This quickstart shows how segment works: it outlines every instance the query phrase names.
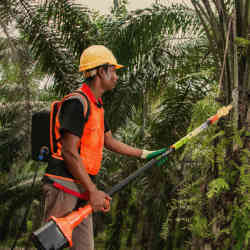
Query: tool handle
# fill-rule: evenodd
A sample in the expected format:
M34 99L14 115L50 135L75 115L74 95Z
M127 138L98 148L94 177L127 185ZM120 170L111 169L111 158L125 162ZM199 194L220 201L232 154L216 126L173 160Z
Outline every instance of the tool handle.
M160 155L159 155L155 158L151 160L146 164L145 165L134 172L114 186L108 191L108 194L111 196L115 194L115 193L119 191L123 188L129 183L145 171L153 166L159 162L163 159L166 158L167 155L175 149L170 148L168 151L166 151Z
M154 151L151 152L146 158L146 160L150 160L156 157L157 156L161 155L168 150L166 149L168 148L162 148L162 149Z
M93 210L91 206L89 204L87 205L78 209L79 210L74 211L65 217L61 218L57 218L53 216L52 215L51 219L56 222L57 225L60 229L63 234L66 238L68 242L70 247L73 245L72 240L72 235L73 229L81 223L83 219L85 219L88 215L92 213Z
M91 205L87 204L86 206L82 207L81 207L76 211L73 212L67 216L68 221L69 221L73 228L74 228L84 219L90 214L93 212L93 209Z
M173 151L173 149L169 149L169 150L148 162L144 167L140 168L136 171L123 180L121 181L110 189L107 193L111 196L122 189L127 185L134 179L140 175L140 174L148 169L158 162L162 159L166 157L169 153ZM80 224L83 219L93 212L92 206L88 204L87 206L81 207L76 211L73 212L65 217L64 217L71 226L72 230L79 224ZM58 219L56 218L51 218L56 221Z
M133 180L140 175L140 174L159 162L159 160L161 160L166 157L169 153L173 151L172 147L169 150L148 162L148 163L141 168L140 168L136 171L123 180L121 181L110 189L107 193L111 196L122 189L127 185ZM93 212L93 211L92 207L88 204L87 206L81 207L76 211L73 212L67 216L66 217L69 222L73 227L74 228L75 227L85 218L91 213Z

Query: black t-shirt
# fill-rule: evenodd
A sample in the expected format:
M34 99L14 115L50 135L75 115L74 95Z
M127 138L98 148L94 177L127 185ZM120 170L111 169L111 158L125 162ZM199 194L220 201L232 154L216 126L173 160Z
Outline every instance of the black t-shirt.
M76 98L71 98L69 99L64 101L61 107L61 108L59 116L60 124L61 124L60 133L63 133L63 131L67 131L81 138L83 129L86 122L86 121L83 116L84 109L86 108L80 100ZM107 122L105 118L104 119L104 133L108 132L110 130Z

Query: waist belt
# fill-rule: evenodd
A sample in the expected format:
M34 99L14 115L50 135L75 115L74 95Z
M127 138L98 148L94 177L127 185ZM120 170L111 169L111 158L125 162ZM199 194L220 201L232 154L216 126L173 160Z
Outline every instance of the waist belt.
M51 177L53 176L45 175L44 177L44 181L52 184L54 187L59 189L66 193L70 194L81 199L85 200L89 200L89 192L84 189L81 184L80 184L73 182L68 181L61 179Z

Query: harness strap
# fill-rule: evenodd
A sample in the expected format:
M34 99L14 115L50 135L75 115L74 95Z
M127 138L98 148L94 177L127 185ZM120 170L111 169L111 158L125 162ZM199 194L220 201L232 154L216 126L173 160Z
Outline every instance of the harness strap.
M52 184L54 187L59 189L66 193L70 194L81 199L85 200L89 200L89 192L84 190L84 188L78 183L68 181L60 179L54 178L51 176L45 175L44 177L45 181L46 181Z
M83 193L79 193L64 186L56 182L54 182L53 185L54 187L59 189L66 193L70 194L81 199L88 201L89 199L89 193L90 192L86 191Z

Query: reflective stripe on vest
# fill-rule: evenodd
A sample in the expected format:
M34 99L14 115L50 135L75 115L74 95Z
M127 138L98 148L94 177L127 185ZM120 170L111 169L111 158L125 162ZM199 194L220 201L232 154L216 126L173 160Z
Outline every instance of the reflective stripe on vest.
M104 111L103 107L98 107L93 100L93 96L90 96L90 90L85 91L86 87L84 88L78 89L83 92L89 100L89 105L90 113L87 121L84 126L82 136L80 141L79 150L81 158L82 158L83 164L88 174L95 175L99 172L101 165L104 143ZM57 115L56 114L55 133L56 139L58 140L57 145L57 152L52 153L52 157L58 159L63 160L62 155L62 145L60 141L59 142L60 136L60 126L59 115L61 106L64 100L65 100L72 96L77 95L82 97L81 94L72 93L63 98L63 99L59 105L59 109Z

